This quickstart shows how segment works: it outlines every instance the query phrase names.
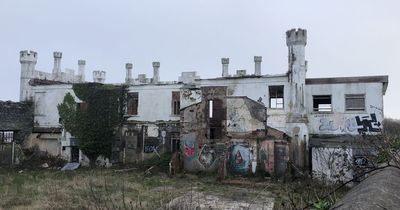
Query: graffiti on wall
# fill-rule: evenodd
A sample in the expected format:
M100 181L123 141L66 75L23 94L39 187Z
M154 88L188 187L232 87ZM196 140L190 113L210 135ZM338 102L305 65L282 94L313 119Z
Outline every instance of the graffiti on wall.
M319 131L328 131L333 132L338 131L347 133L350 132L357 132L361 134L367 132L381 132L381 123L378 121L375 113L372 113L368 115L360 115L348 117L344 117L343 114L327 115L315 115L316 118L319 118L319 128L318 126Z
M380 125L381 127L381 123L377 120L375 113L373 113L368 116L361 116L363 117L357 116L355 117L358 127L359 125L358 131L359 133L372 132L380 132L381 130Z
M319 130L322 131L335 131L339 129L339 126L336 125L334 121L334 120L327 118L322 118L321 120L320 118L320 123Z
M152 153L157 151L158 153L157 149L158 151L158 147L154 145L145 145L144 148L144 153Z
M189 158L193 158L195 154L195 145L194 141L185 140L183 144L184 144L184 155Z
M199 154L199 155L198 159L201 165L203 165L204 168L210 168L210 167L216 160L216 155L214 149L209 146L206 143L202 148Z
M230 163L231 169L233 173L245 174L245 173L249 172L251 164L251 154L250 149L248 146L242 145L233 145L230 154Z

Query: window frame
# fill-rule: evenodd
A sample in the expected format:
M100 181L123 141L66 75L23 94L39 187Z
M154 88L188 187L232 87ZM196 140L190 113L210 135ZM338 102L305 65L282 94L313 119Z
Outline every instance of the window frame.
M127 109L126 111L128 115L130 115L137 116L139 112L139 92L129 92L127 98ZM135 103L130 100L136 101L136 108L131 108L131 103Z
M364 94L345 94L345 98L344 103L345 111L350 112L365 112L366 110L366 95ZM362 98L363 100L363 106L361 110L361 107L353 108L349 108L348 105L347 100L350 99L360 99Z
M333 111L332 95L312 95L312 100L313 98L312 102L313 106L312 105L313 112L324 113L332 113ZM329 108L320 108L319 104L325 104L323 103L318 103L318 105L319 106L315 107L315 103L316 97L318 97L322 100L323 97L329 97L330 101L330 106L328 111L327 109Z
M176 116L180 115L180 92L178 91L172 91L171 94L171 111L173 116ZM178 97L176 97L177 94ZM175 98L174 96L175 95Z
M16 132L11 130L4 130L0 131L0 143L3 144L7 144L12 143L15 139L14 137Z
M269 98L268 99L269 107L270 109L274 109L278 110L283 109L285 108L284 101L284 85L271 85L269 86L268 87L268 94ZM278 97L278 89L275 91L274 96L274 98L271 93L271 88L278 88L281 87L282 89L282 97ZM272 107L272 100L274 99L276 100L275 105L275 107ZM280 103L278 103L278 99L282 99L282 102ZM280 104L283 107L279 107Z

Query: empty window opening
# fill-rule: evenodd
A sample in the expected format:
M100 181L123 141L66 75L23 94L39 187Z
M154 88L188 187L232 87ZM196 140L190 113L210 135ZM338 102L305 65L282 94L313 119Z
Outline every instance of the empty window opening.
M332 112L332 106L331 95L319 95L317 96L313 96L313 111L320 112Z
M213 118L213 100L209 100L208 103L209 114L209 118Z
M346 111L365 111L365 95L363 94L347 94L345 97L345 101Z
M137 115L138 113L138 92L131 92L133 93L128 93L127 102L127 114L132 115Z
M284 105L284 86L269 86L269 100L270 108L275 109L283 109Z
M180 92L176 91L172 92L172 114L175 115L179 115L180 113Z
M210 128L210 139L215 139L215 128Z

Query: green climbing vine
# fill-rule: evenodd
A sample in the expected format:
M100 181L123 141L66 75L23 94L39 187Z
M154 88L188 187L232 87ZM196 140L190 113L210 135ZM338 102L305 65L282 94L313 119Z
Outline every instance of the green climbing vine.
M77 98L83 102L81 103L77 103L71 93L66 94L62 103L58 105L58 109L62 125L66 130L79 139L79 147L88 158L93 165L98 156L111 157L112 143L117 130L123 124L124 107L126 100L126 86L111 85L107 85L96 83L81 83L73 85L73 90Z

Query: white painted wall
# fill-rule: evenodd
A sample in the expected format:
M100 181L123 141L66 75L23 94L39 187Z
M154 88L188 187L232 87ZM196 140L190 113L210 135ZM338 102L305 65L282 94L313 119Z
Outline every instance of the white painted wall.
M172 91L180 91L181 84L156 85L152 85L135 85L129 87L129 92L138 92L139 101L138 108L138 115L129 117L128 120L147 121L153 122L154 121L160 120L169 121L167 120L179 121L181 116L177 115L173 115L171 106L172 96Z
M75 95L72 90L72 84L66 85L58 85L36 86L32 87L32 91L35 97L34 102L35 114L34 119L35 127L60 127L59 121L59 117L57 105L63 102L64 97L68 92L72 94L76 99L76 101L80 101L75 97Z
M309 125L310 133L319 134L350 134L355 135L359 134L357 129L363 127L356 124L356 116L359 116L362 121L363 117L367 120L372 120L371 114L375 114L378 122L372 122L372 124L381 123L384 118L383 111L383 95L382 90L383 86L382 83L347 83L345 84L329 84L307 85L306 88L306 106L308 114ZM365 94L365 111L345 111L345 94ZM319 113L313 111L313 95L332 95L332 112L328 113ZM372 126L377 128L379 127L374 125Z

